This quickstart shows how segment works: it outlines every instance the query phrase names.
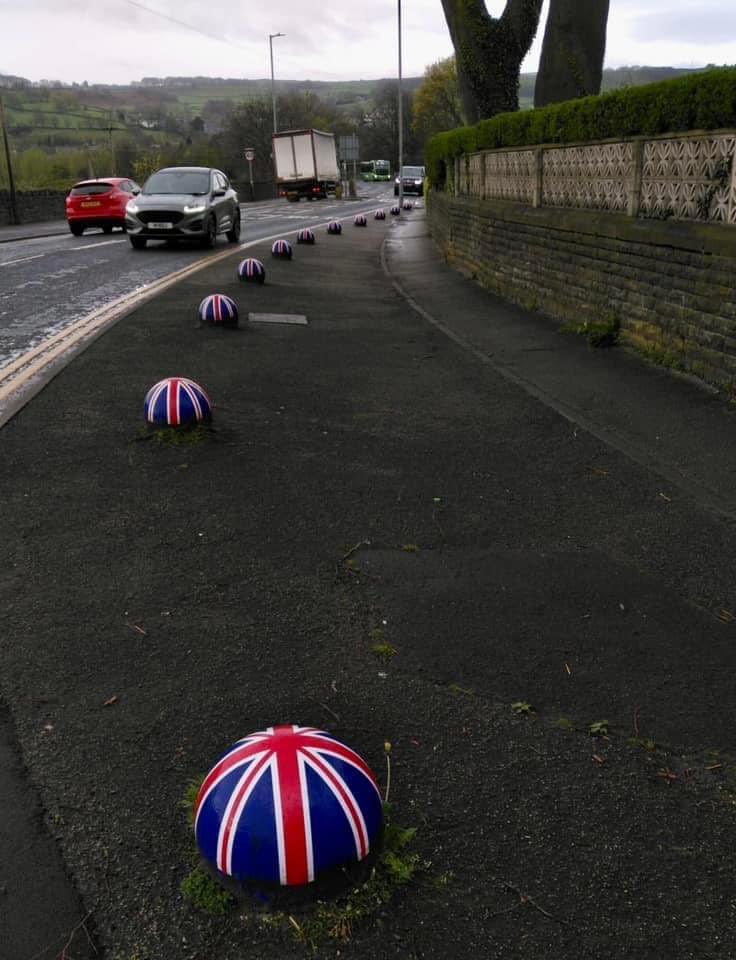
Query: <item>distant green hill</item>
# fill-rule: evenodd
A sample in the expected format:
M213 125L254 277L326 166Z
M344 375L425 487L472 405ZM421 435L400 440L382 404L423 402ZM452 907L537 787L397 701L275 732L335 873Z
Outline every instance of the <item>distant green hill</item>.
M221 132L237 103L254 99L271 99L270 79L191 77L151 77L126 85L38 83L19 77L0 74L0 92L3 96L8 134L25 183L65 182L70 169L95 169L104 162L94 157L95 151L108 159L115 155L118 165L128 170L135 157L173 146L180 152L195 139ZM277 93L313 93L347 118L371 115L378 91L396 78L377 80L321 81L276 81ZM634 66L603 71L602 90L643 84L696 71L681 68ZM531 108L536 74L527 73L520 76L520 107ZM424 77L410 77L403 80L405 90L410 93L421 85ZM7 176L0 162L0 186ZM54 157L58 160L56 173L51 169ZM82 159L69 159L70 152Z
M0 75L0 88L4 95L9 132L22 141L24 146L37 144L58 145L83 141L112 126L117 130L171 130L211 111L214 115L228 113L228 105L250 99L270 97L270 79L190 77L146 78L128 85L77 84L70 85L54 84L41 86L23 78ZM370 109L374 93L381 85L395 80L387 78L382 80L327 81L276 81L277 92L311 92L342 110L358 107ZM602 90L643 84L696 71L681 68L635 66L604 70ZM520 79L520 99L522 108L532 106L536 73L524 73ZM423 77L410 77L403 80L406 91L414 90L422 83Z

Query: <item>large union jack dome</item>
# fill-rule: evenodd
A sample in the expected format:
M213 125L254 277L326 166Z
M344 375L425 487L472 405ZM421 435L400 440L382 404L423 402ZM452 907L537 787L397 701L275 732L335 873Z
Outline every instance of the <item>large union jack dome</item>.
M382 802L374 774L358 754L326 732L310 727L282 725L251 734L235 744L208 773L197 795L194 826L197 845L203 857L224 874L239 880L292 886L308 884L326 870L366 858L382 827Z
M213 294L204 298L199 305L199 316L202 323L234 327L238 327L238 312L236 303L229 297L219 294Z
M264 283L265 277L265 268L263 264L260 260L253 258L246 258L238 265L238 272L240 279L246 282L251 282Z
M391 206L390 211L391 215L396 216L400 214L400 208L398 205L395 205Z
M328 234L341 234L342 230L342 224L338 221L330 221L327 226L327 230Z
M144 411L146 420L150 423L165 426L179 426L208 421L211 417L211 402L206 392L198 383L186 378L172 377L160 381L150 388L144 400Z
M374 219L379 220L384 220L386 217L385 210L383 209L376 210L374 215Z
M297 243L302 244L315 244L315 236L312 230L308 228L305 228L300 230L297 234Z
M363 227L367 226L367 217L363 214L357 214L354 219L354 225L356 226Z

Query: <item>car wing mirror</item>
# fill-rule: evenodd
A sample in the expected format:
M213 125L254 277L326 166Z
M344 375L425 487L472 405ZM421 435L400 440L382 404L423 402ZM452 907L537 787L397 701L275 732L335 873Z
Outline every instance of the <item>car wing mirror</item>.
M212 194L214 198L222 197L226 195L226 190L222 188L214 189L213 194Z

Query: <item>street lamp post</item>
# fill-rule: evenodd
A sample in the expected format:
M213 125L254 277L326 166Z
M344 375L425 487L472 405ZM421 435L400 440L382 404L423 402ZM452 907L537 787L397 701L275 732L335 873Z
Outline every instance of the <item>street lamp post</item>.
M402 84L402 42L401 19L401 0L398 0L398 152L399 200L399 211L403 210L403 181L402 177L403 157L403 107Z
M286 36L281 32L269 35L270 58L271 76L272 107L273 111L273 132L277 133L277 114L275 90L273 51L273 38Z

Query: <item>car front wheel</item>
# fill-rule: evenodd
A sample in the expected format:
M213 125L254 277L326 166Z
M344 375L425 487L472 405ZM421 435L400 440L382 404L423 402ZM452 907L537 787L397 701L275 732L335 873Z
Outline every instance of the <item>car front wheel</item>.
M241 218L239 210L235 216L232 229L228 231L226 235L228 242L233 243L239 242L241 229Z
M216 243L217 234L216 225L214 217L210 217L207 222L205 230L205 234L202 241L205 248L212 249Z
M144 237L133 236L129 236L130 243L133 249L140 250L145 249L148 240Z

